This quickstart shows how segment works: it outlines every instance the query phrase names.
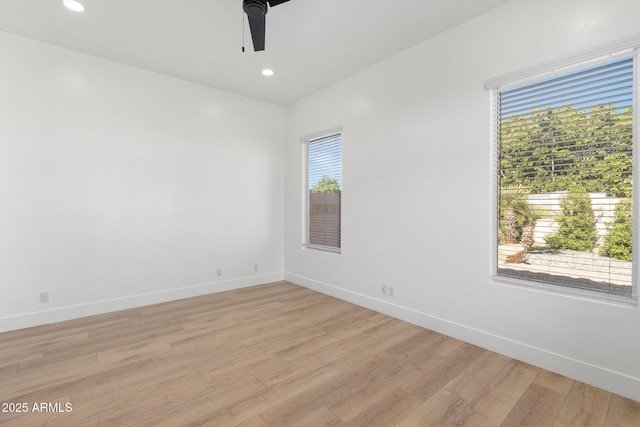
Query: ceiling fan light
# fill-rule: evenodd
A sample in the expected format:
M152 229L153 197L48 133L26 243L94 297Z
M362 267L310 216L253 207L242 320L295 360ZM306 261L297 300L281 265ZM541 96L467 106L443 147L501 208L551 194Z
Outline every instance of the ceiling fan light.
M271 69L263 69L262 72L263 75L269 77L274 75L274 71Z
M75 0L62 0L63 5L69 9L76 12L82 12L86 9L85 8L81 3Z

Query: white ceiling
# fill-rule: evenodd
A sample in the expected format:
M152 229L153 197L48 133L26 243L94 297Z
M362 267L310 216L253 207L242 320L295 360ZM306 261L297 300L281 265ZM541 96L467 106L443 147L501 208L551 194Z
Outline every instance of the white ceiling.
M0 30L224 90L281 105L286 105L504 3L509 0L292 0L269 10L267 17L266 50L262 52L253 51L248 25L244 26L246 53L241 52L244 17L241 0L81 0L87 9L83 14L75 13L63 7L60 0L0 0ZM276 75L267 79L260 72L265 67L274 68Z

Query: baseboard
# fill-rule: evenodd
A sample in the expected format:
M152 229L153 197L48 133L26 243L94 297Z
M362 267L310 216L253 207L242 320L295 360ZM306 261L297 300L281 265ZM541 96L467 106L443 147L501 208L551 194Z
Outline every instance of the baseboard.
M359 305L475 345L574 379L635 400L640 402L640 379L602 367L571 358L549 351L493 334L465 325L454 322L391 303L379 299L291 273L285 273L285 280L304 287Z
M20 329L84 317L144 306L181 299L257 285L284 280L284 272L252 276L167 290L157 292L123 297L115 299L99 301L85 304L69 306L11 316L0 318L0 332Z

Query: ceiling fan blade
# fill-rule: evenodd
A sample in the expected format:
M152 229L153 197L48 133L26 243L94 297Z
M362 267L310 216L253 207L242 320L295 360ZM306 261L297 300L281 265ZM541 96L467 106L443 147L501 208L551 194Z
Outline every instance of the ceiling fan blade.
M266 21L265 16L254 17L248 16L248 19L252 37L254 47L254 51L261 51L265 50L265 43Z
M272 7L273 7L286 2L290 0L268 0L269 6Z

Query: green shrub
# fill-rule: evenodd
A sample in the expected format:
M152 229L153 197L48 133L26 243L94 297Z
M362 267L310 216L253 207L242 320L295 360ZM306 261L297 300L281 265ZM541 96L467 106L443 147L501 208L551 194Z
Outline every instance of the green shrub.
M591 203L590 195L583 189L572 189L563 199L561 203L562 214L556 220L559 225L559 229L556 233L546 236L545 241L550 248L557 249L568 249L580 251L592 251L597 241L597 234L595 217Z
M545 236L544 239L546 243L550 248L555 249L562 249L562 240L560 236L556 233L553 233L555 234Z
M614 221L608 225L608 233L605 238L604 243L600 249L599 254L608 257L628 261L632 261L632 207L630 199L625 199L618 203L614 212Z

